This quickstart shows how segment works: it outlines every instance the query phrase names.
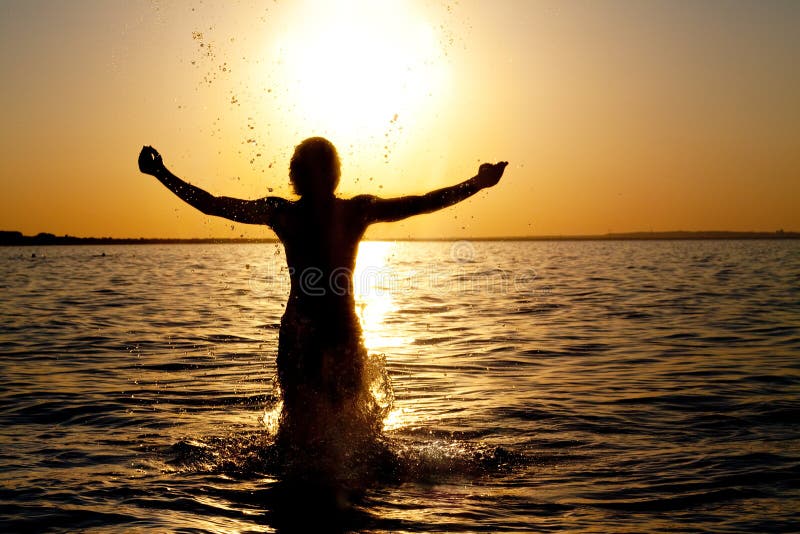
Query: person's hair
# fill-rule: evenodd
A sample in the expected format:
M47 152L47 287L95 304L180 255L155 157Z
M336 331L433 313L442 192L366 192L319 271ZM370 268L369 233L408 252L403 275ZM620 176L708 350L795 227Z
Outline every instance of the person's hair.
M296 147L290 163L290 179L296 193L301 196L311 193L322 194L333 193L338 185L340 174L340 161L335 146L329 141L321 137L312 137L303 141Z

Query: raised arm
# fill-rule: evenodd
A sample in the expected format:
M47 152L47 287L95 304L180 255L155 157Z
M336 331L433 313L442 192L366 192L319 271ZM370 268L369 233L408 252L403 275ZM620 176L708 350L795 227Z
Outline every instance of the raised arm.
M494 164L486 163L481 165L478 174L472 178L456 185L432 191L426 194L385 199L366 195L366 215L368 223L398 221L415 215L433 212L460 202L473 195L482 189L493 186L498 183L508 163L504 161Z
M140 172L156 177L160 182L181 199L205 214L222 217L239 222L250 224L263 224L272 226L281 206L288 202L278 197L267 197L256 200L245 200L226 197L217 197L203 190L184 181L173 174L164 166L161 156L155 149L149 146L144 146L141 151L138 161Z

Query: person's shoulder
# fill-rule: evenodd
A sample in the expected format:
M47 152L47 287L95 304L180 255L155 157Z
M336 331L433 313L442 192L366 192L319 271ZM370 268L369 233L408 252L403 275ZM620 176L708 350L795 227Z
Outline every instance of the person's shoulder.
M345 200L345 202L355 206L360 206L372 204L380 199L376 195L361 194L363 195L358 195Z
M349 213L348 218L359 220L366 220L374 210L374 206L379 197L373 195L364 194L345 199L339 199L344 208L345 213Z
M263 222L274 229L284 226L290 216L291 209L295 202L289 200L281 197L273 196L266 196L255 201L258 205L257 210L262 214Z
M378 196L367 194L362 194L350 198L346 200L347 206L350 210L360 213L367 213L381 200Z
M273 196L267 196L258 200L272 208L284 208L289 207L295 204L295 202L281 197Z

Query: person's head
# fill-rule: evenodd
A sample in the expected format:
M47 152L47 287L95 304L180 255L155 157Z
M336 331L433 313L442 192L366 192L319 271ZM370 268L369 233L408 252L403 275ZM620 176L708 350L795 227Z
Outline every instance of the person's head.
M336 149L330 141L321 137L313 137L305 140L296 147L290 163L290 179L296 193L302 197L309 194L318 196L333 194L338 184L340 176L340 162Z

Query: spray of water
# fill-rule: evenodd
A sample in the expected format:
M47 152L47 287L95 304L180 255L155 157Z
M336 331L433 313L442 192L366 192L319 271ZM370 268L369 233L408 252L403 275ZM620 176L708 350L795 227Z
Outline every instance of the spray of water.
M393 390L382 356L369 354L362 345L348 348L343 356L341 348L332 350L330 354L323 353L319 380L305 376L294 382L292 373L284 372L279 384L283 397L281 404L265 414L265 420L276 429L275 445L281 460L281 470L284 477L296 480L328 481L334 483L357 483L373 476L377 470L385 470L389 452L382 433L383 423L393 404Z

